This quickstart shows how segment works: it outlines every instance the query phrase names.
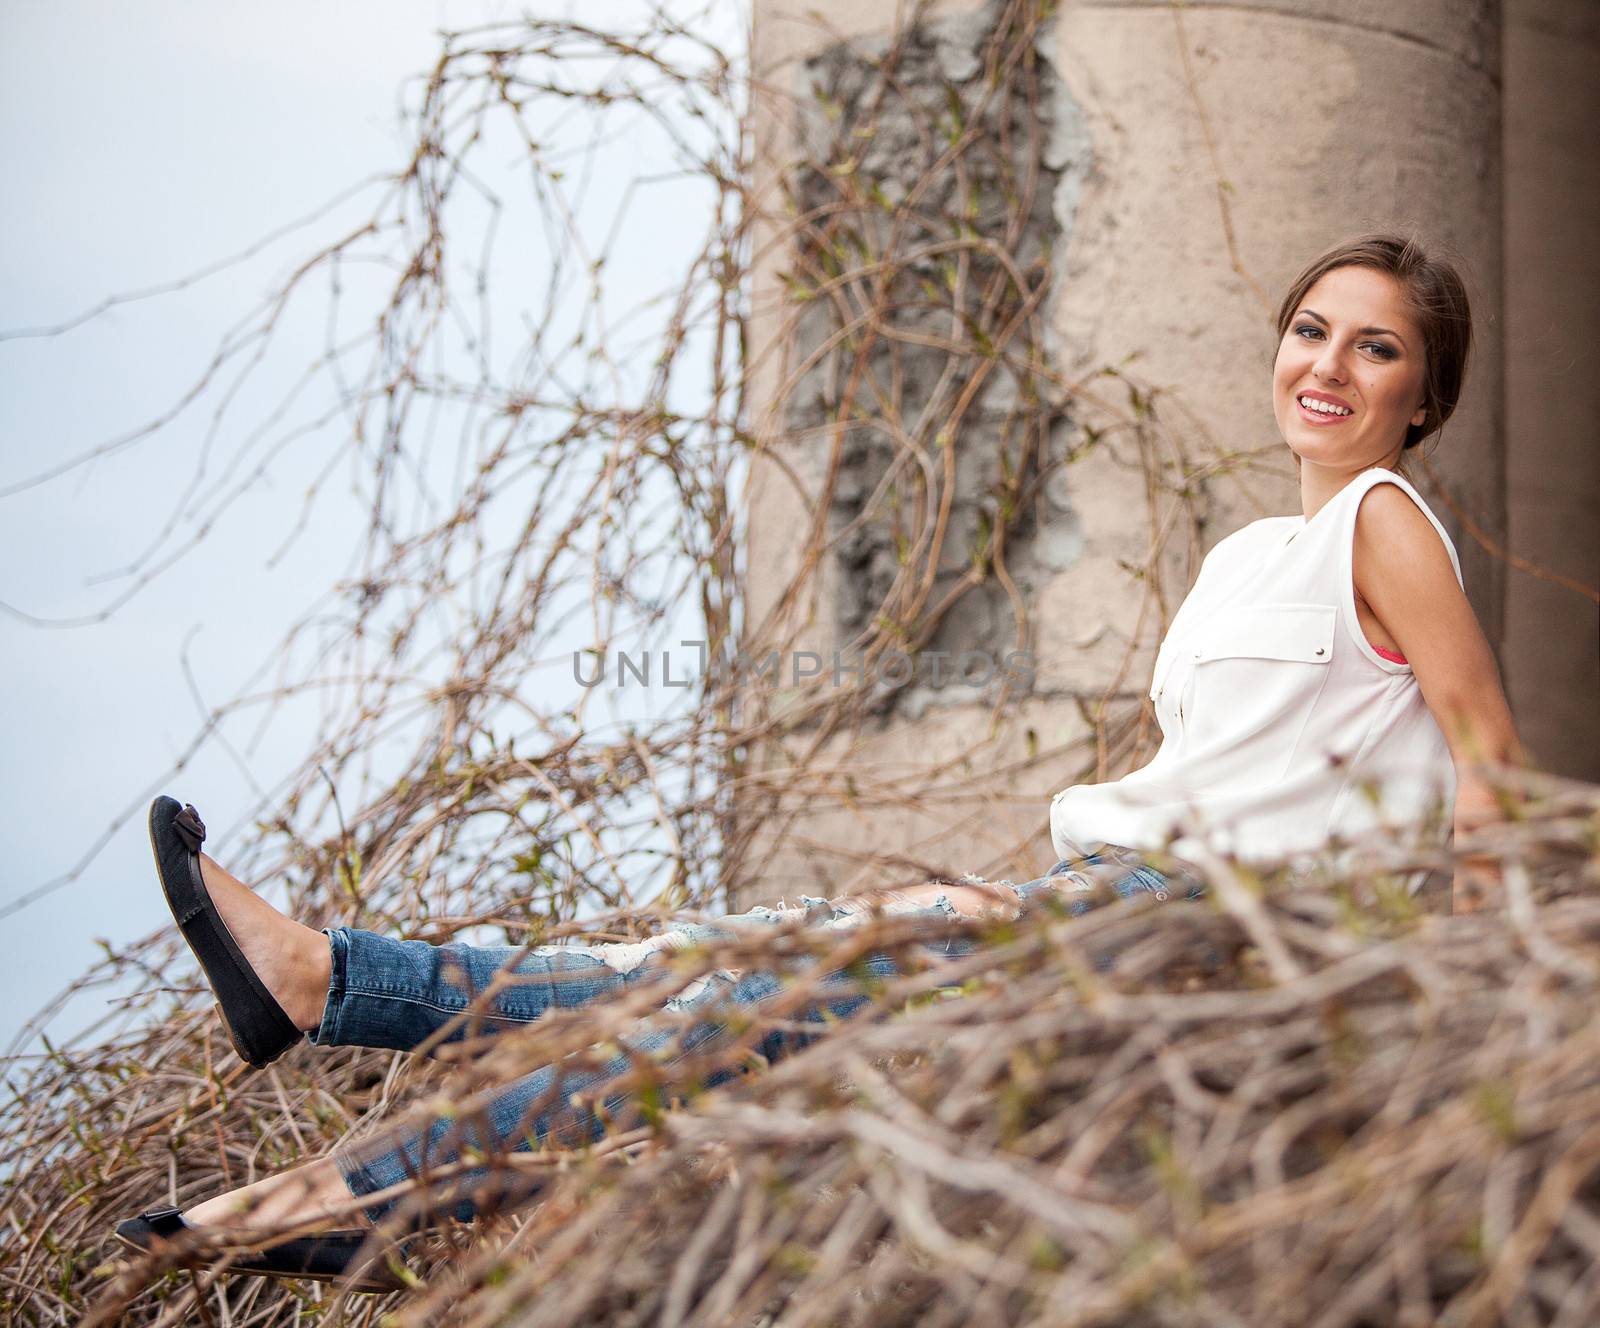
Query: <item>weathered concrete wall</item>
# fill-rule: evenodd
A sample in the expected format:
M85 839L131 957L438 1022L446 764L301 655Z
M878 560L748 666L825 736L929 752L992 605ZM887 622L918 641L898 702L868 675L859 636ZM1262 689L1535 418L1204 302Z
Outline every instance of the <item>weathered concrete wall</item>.
M756 235L758 257L749 344L754 370L753 429L766 451L751 462L746 635L776 621L784 664L810 650L827 657L865 635L889 591L893 609L918 622L947 599L953 607L933 621L910 685L874 688L849 732L823 733L808 724L750 754L748 782L805 758L818 770L816 794L763 819L792 836L775 859L754 846L743 869L761 898L852 889L877 880L855 876L852 861L864 851L902 852L900 878L971 869L1033 874L1039 845L1028 843L1051 790L1044 781L995 780L987 752L1026 750L1049 706L1029 695L1028 681L990 668L1018 645L1012 599L1036 600L1043 583L1077 558L1081 545L1067 510L1041 522L1035 513L1066 498L1060 484L1046 485L1017 511L996 490L1002 450L1014 457L1013 490L1035 478L1045 439L1027 436L1051 410L1022 400L1028 379L999 362L972 395L945 374L943 311L917 309L916 286L954 280L937 230L913 222L895 252L931 250L908 264L883 295L890 332L860 367L845 352L818 355L840 327L840 311L822 298L796 309L789 251L772 239L795 224L781 204L775 174L802 159L838 163L838 128L869 116L890 23L872 6L758 7L754 121L768 175L758 179L757 200L773 214ZM1018 152L974 153L960 181L927 172L940 157L951 92L972 106L983 100L977 49L995 14L968 3L930 6L927 38L908 42L894 90L903 106L861 142L852 167L887 206L883 217L852 210L851 231L874 253L884 245L891 211L927 177L934 182L916 200L919 217L962 216L973 232L998 235L999 161ZM1056 207L1066 179L1084 170L1081 114L1076 129L1061 116L1063 93L1049 67L1040 68L1037 115L1062 127L1049 135L1019 228L1006 245L1009 262L1026 268L1058 243ZM926 531L928 496L951 498L930 585L906 588L901 519ZM790 169L799 212L825 214L838 195L827 169ZM1002 524L1009 591L993 580L964 584L971 559ZM1022 140L1036 131L1013 107L986 126L985 141ZM968 251L959 280L974 289L989 288L1002 263ZM907 800L905 780L939 770L939 796ZM863 395L855 367L896 394L892 410ZM784 589L815 558L801 603L781 602ZM1016 293L1001 280L995 308L978 317L999 324ZM988 655L964 680L953 675L973 645ZM844 419L837 474L828 465L839 419ZM818 551L812 514L820 503L826 547ZM938 438L959 411L960 422L947 449ZM1046 311L1031 314L1048 336Z
M1600 285L1596 224L1600 209L1600 5L1590 0L1507 0L1505 52L1505 153L1507 476L1511 551L1544 569L1591 587L1600 585L1600 427L1593 405L1592 330ZM1572 588L1514 569L1509 574L1503 661L1520 733L1543 767L1574 777L1600 781L1600 606Z
M863 885L838 866L864 847L899 855L907 875L923 871L1038 872L1048 865L1047 804L1054 790L1095 774L1119 774L1136 746L1031 763L1086 737L1101 701L1138 701L1163 627L1208 547L1252 518L1300 510L1293 462L1275 426L1270 391L1276 301L1296 270L1328 244L1368 227L1413 227L1461 255L1471 272L1479 338L1466 398L1443 438L1427 443L1450 494L1494 541L1505 539L1501 326L1500 15L1496 0L1428 0L1401 6L1333 0L1266 0L1258 5L1133 3L1061 4L1035 45L1049 72L1050 208L1027 242L1053 234L1048 347L1056 372L1078 390L1055 411L1038 506L1016 532L1037 668L1031 689L992 718L977 696L900 693L861 747L816 740L868 786L982 746L966 802L844 806L792 807L795 848L763 861L755 879L765 895ZM809 554L803 512L823 487L814 433L840 388L825 376L797 399L785 393L801 347L774 345L782 256L768 252L759 271L750 349L758 362L755 400L785 398L755 429L784 463L752 465L749 622L779 611L778 593ZM796 152L794 101L819 82L838 105L894 20L893 4L757 4L756 66L774 94L756 107L757 138L775 163ZM800 626L793 646L828 651L860 626L860 609L892 573L882 531L863 527L840 557L822 557L808 604L788 607ZM1504 572L1430 492L1457 542L1472 599L1492 641L1500 637ZM981 28L989 9L950 3L928 11L937 26L926 57L946 76L961 72L960 33ZM869 435L847 456L831 527L850 520L889 452ZM986 588L949 627L949 646L998 630L1002 601ZM954 520L979 521L981 496L961 487L963 503ZM991 400L970 421L975 437L996 422ZM777 749L754 758L753 770L790 759Z
M1026 271L1045 259L1071 217L1056 214L1067 177L1083 168L1082 113L1072 105L1048 63L1039 62L1037 99L993 102L979 125L986 143L1011 142L1010 177L1030 176L1031 205L1014 219L998 152L971 153L960 169L938 169L949 142L926 128L947 121L950 89L969 93L981 81L984 14L937 19L907 36L894 73L907 104L857 146L856 170L886 202L884 212L852 215L853 234L864 232L871 254L887 252L895 228L899 252L923 252L885 281L881 296L892 335L876 341L862 366L870 383L894 385L892 409L868 399L845 438L830 501L834 640L850 641L869 628L905 574L905 541L927 491L938 497L948 482L936 471L931 486L908 484L907 441L919 442L936 461L950 442L950 502L928 601L951 604L920 649L924 665L904 688L879 689L869 713L918 719L929 707L975 704L972 684L998 669L1001 644L1023 648L1013 637L1014 597L1032 603L1050 576L1075 564L1084 546L1062 485L1053 486L1048 504L1027 503L1006 520L1001 453L1024 487L1041 473L1043 402L1028 400L1035 375L1001 357L971 392L965 374L951 371L951 309L922 293L959 277L977 295L994 290L990 326L1003 327L1025 312L1007 266ZM876 64L885 42L876 37L827 47L801 65L816 95L797 115L811 159L826 162L835 124L863 124L883 91ZM856 376L849 356L813 356L840 325L837 308L820 298L803 306L795 326L794 360L816 362L799 377L783 409L787 434L820 438L847 410ZM823 212L839 197L835 183L820 165L796 172L797 204L804 213ZM1005 576L962 587L976 557L1003 524ZM947 219L958 215L978 234L1003 242L1005 254L951 250ZM1038 133L1046 144L1040 161L1027 160L1026 141ZM912 220L888 211L916 194Z

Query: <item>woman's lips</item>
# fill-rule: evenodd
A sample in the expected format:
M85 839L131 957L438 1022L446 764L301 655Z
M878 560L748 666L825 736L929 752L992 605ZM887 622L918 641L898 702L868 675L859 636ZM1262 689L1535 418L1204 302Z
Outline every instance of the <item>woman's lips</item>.
M1314 425L1329 425L1344 422L1354 417L1353 412L1348 415L1341 415L1310 410L1304 406L1296 399L1296 408L1301 418Z

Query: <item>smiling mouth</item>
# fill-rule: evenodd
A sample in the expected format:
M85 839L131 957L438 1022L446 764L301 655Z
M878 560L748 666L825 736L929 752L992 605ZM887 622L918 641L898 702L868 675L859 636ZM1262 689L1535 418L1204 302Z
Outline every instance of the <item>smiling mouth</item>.
M1296 396L1297 410L1302 418L1312 423L1320 425L1331 424L1352 418L1355 412L1334 407L1322 409L1305 405L1308 398Z

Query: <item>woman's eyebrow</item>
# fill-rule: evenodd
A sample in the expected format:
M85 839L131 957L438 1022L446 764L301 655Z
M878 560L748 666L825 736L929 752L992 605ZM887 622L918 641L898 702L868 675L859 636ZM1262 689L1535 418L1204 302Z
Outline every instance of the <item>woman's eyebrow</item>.
M1368 326L1358 329L1358 335L1384 334L1393 336L1403 344L1405 343L1402 335L1390 329L1376 326ZM1315 320L1325 326L1329 326L1328 321L1319 314L1309 309L1302 309L1302 314Z

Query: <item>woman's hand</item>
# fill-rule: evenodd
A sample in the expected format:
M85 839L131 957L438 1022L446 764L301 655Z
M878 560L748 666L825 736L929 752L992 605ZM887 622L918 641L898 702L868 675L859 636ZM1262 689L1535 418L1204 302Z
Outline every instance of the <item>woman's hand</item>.
M1500 907L1504 898L1503 875L1499 863L1492 855L1474 854L1457 858L1452 886L1452 913L1476 912L1486 907ZM1454 832L1457 845L1484 826L1500 823L1506 819L1492 785L1482 776L1463 774L1458 784L1454 814Z

